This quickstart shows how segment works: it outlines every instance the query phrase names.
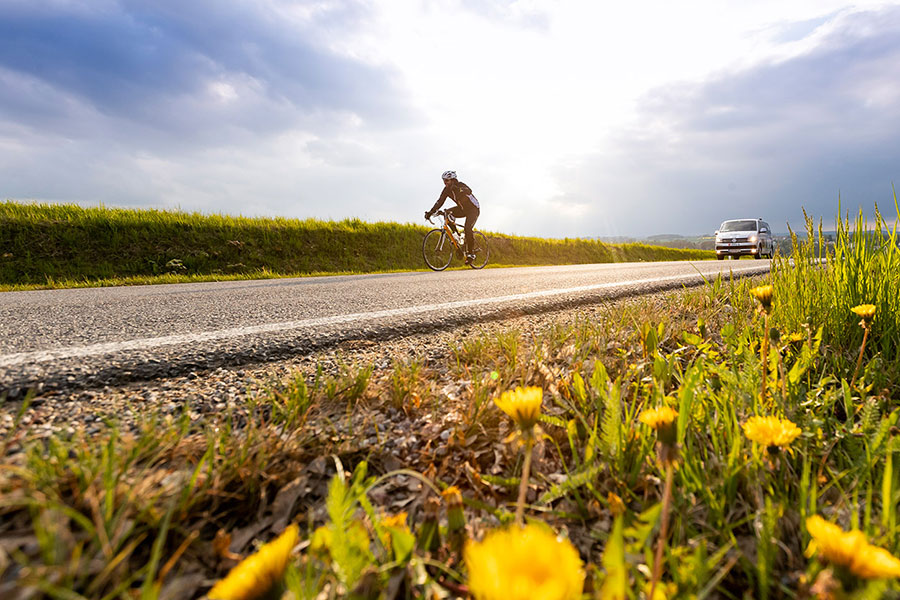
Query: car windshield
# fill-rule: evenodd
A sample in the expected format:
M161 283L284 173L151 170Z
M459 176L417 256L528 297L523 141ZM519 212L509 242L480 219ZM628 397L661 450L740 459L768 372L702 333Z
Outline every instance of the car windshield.
M722 232L745 231L756 231L756 221L752 220L734 220L732 221L727 221L722 223L719 230Z

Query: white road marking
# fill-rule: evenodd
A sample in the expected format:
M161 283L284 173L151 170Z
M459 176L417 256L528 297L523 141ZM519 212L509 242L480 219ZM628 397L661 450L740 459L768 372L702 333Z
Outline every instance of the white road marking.
M244 336L388 318L414 315L431 312L497 304L620 287L695 279L701 276L714 276L721 273L702 274L692 273L685 275L679 275L606 283L522 293L489 298L467 300L333 316L233 328L214 331L166 336L61 348L52 350L28 352L0 355L0 368L74 358L82 358L125 351L146 350L163 346L196 343L236 338ZM731 270L732 272L761 271L759 266Z

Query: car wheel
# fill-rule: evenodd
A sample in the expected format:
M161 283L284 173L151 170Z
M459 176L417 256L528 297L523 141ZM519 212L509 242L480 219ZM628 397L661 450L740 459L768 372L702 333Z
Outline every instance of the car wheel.
M717 257L718 260L724 260L725 256L726 255L720 254L718 254Z

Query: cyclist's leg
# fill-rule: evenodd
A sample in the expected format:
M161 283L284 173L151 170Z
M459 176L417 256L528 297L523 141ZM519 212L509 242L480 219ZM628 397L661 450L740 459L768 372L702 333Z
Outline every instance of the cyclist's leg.
M474 240L473 231L474 225L480 215L480 210L476 207L471 207L469 210L465 211L466 222L465 223L465 238L466 254L474 254Z
M449 210L450 213L456 220L466 217L466 212L460 206L456 206ZM457 233L459 233L459 228L458 223L454 225Z

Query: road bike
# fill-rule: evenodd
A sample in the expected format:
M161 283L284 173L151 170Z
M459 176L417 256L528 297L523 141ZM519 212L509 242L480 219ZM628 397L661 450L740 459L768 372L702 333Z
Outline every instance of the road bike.
M435 215L443 217L443 226L432 230L427 233L423 242L423 255L426 265L431 269L437 271L445 270L450 264L455 254L459 259L465 259L465 249L464 234L458 231L454 217L449 210L436 211ZM473 252L475 256L470 266L475 269L481 269L486 265L489 257L489 246L486 238L481 232L473 230ZM429 217L428 222L432 222Z

